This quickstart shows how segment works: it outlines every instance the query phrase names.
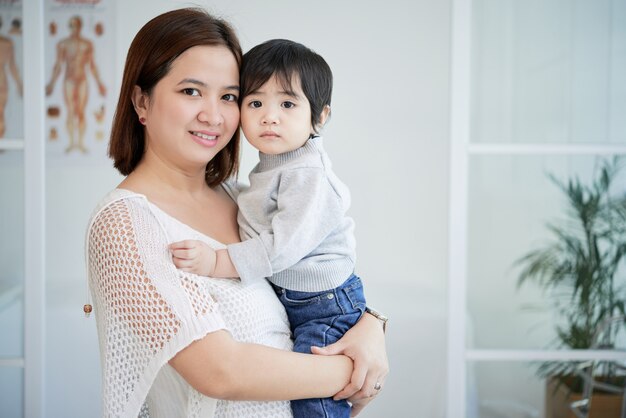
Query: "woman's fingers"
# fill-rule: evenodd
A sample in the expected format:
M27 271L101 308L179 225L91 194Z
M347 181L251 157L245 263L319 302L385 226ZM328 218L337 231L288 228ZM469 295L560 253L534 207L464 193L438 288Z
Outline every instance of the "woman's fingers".
M373 378L368 375L362 388L352 396L347 399L354 403L367 399L370 399L378 395L383 388L384 387L386 378L385 377Z
M350 382L346 387L336 394L333 398L334 400L338 400L350 398L354 396L358 393L362 391L365 383L368 371L367 366L365 363L359 360L359 356L354 359L354 367Z
M344 348L341 339L335 343L329 345L325 347L312 346L310 351L314 354L323 355L336 355L343 354Z
M312 354L327 355L340 355L338 354L346 355L354 360L354 369L350 381L346 387L345 387L332 398L336 400L346 399L352 396L360 390L364 383L367 372L367 367L360 362L358 355L355 359L347 352L342 339L325 347L311 347Z
M373 398L368 398L370 399L365 399L351 403L351 412L350 417L354 417L358 415L372 399Z

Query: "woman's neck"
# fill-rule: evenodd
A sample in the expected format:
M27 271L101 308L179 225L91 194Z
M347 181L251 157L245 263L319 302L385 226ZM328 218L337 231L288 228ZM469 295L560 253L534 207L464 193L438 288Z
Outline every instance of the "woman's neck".
M176 195L178 196L187 195L191 197L206 193L208 186L205 180L205 166L181 167L158 158L153 154L147 151L142 160L135 169L119 186L123 188L127 188L140 193L148 195Z

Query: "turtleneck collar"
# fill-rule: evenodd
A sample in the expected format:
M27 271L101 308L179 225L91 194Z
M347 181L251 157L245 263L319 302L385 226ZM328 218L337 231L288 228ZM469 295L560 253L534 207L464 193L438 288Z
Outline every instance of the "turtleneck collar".
M322 146L322 136L314 136L306 141L304 145L294 150L280 154L265 154L259 151L259 162L258 169L264 171L278 167L292 160L297 159L304 155L319 154L319 150Z

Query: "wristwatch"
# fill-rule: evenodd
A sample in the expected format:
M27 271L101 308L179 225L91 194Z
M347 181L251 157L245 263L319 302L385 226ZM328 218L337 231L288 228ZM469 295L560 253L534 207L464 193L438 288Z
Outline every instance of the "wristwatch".
M380 312L370 307L366 307L364 312L368 313L376 318L382 322L383 332L386 332L386 328L389 318Z

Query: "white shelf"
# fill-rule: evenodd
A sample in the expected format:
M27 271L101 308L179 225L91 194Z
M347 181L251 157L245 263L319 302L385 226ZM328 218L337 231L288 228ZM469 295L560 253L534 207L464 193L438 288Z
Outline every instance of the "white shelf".
M526 143L522 144L518 143L470 143L467 148L467 152L472 155L484 155L488 154L493 155L605 155L626 154L626 144L554 144Z
M16 358L0 358L0 367L19 367L23 368L24 366L24 359L19 357L14 357Z
M597 360L626 360L626 351L622 350L511 350L472 349L466 351L466 359L472 361L574 361Z
M24 148L24 140L22 139L0 139L0 150L23 150Z

